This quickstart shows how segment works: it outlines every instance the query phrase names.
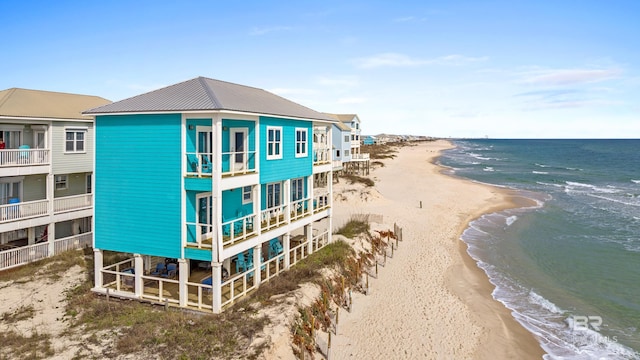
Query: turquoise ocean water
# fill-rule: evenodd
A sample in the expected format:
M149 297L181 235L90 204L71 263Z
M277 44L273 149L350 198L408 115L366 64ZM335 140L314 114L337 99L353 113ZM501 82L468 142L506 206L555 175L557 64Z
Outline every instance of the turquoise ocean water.
M439 162L456 175L480 182L511 188L536 201L536 206L486 215L470 224L461 239L469 245L469 253L485 271L496 288L492 295L512 310L514 317L537 337L550 359L640 359L640 140L505 140L479 139L475 140L457 140L455 149L445 151Z

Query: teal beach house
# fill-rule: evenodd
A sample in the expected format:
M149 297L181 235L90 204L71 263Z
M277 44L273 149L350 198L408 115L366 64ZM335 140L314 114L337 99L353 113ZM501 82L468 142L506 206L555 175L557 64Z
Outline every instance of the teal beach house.
M95 292L217 313L302 259L331 241L332 170L331 157L331 130L336 119L260 89L202 77L193 79L86 111L95 121L95 188L94 223ZM117 262L104 252L123 254Z

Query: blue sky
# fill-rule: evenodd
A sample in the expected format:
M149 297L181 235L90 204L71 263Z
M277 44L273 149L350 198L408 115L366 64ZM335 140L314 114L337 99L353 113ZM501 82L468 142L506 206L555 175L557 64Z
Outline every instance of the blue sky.
M0 59L0 89L15 87L96 95L115 101L200 76L262 88L322 112L359 114L364 134L393 133L444 137L577 138L609 137L640 138L640 1L330 1L156 1L4 1L0 3L0 28L3 34Z

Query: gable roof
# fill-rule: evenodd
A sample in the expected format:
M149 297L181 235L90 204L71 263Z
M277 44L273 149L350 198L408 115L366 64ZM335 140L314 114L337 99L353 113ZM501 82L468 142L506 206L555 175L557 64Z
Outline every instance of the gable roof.
M353 118L357 118L357 114L335 114L335 115L338 119L340 121L344 123L350 123L355 119Z
M90 118L82 115L82 111L92 107L100 106L110 103L109 100L96 96L65 93L17 88L12 88L0 91L0 116L15 117L44 118L69 119L75 119L90 120Z
M334 124L339 130L344 131L351 131L351 129L350 124L351 120L344 122L346 121L341 120L340 116L345 117L345 115L342 115L327 113L324 114L338 121Z
M132 113L149 112L163 112L214 111L224 110L246 112L259 114L321 120L336 122L333 118L264 90L256 88L203 77L199 77L143 94L85 111L84 114Z

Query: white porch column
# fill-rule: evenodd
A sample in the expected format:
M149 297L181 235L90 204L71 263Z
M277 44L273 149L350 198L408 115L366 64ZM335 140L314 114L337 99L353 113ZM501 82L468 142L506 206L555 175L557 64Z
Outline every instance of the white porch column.
M103 253L101 249L94 248L94 288L99 289L103 288L103 275L101 271L103 267Z
M231 273L231 258L227 258L223 260L222 265L227 271L227 274L230 275Z
M262 244L257 244L253 249L253 262L255 271L254 276L256 286L259 287L259 286L261 282L261 277L262 255Z
M142 297L143 291L143 285L144 285L142 276L144 272L144 260L141 254L134 254L134 290L136 297Z
M215 313L220 313L222 309L222 299L221 295L222 291L221 285L222 281L222 264L218 262L212 262L212 311Z
M261 224L262 220L261 209L261 185L257 184L252 186L252 190L253 212L254 216L253 223L254 230L259 236L261 233L262 228Z
M28 245L32 245L35 244L36 240L36 234L35 227L30 227L26 229L28 230L27 231Z
M283 266L285 268L283 269L288 269L290 266L290 233L286 233L282 235L284 262Z
M288 224L289 222L290 224L291 211L290 207L291 193L291 181L292 180L288 179L284 181L282 190L283 204L285 209L284 218L284 222Z
M187 284L190 271L189 270L189 265L186 259L178 259L179 288L179 302L181 307L186 307L188 298L188 288Z
M313 253L313 239L312 228L312 224L309 224L304 227L304 234L306 239L308 243L308 253L309 255Z
M55 223L49 223L48 226L47 232L48 252L49 256L51 256L55 255Z

